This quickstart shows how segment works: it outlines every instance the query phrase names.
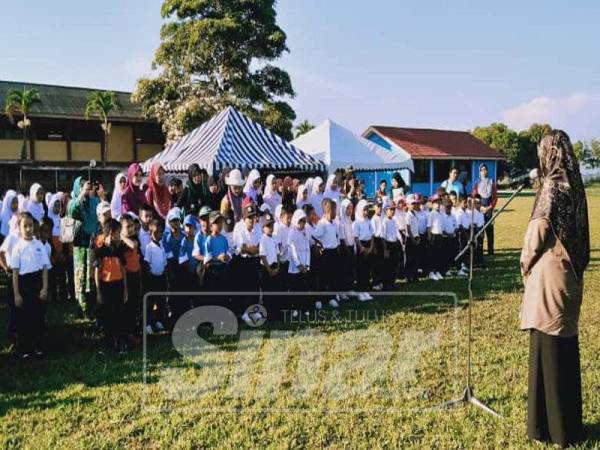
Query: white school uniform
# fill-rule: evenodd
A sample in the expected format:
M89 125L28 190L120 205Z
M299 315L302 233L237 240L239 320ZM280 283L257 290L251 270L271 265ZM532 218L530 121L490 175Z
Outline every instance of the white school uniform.
M407 226L406 231L408 236L415 238L419 238L419 225L417 217L414 211L408 211L405 215L405 222Z
M276 240L273 236L269 236L264 233L261 237L259 245L259 256L266 257L267 263L270 266L278 262L278 244Z
M12 249L10 263L11 268L19 271L19 275L24 275L37 272L46 269L51 269L51 265L49 257L43 244L38 239L26 240L21 237Z
M374 237L379 238L383 237L382 236L382 224L383 220L381 216L376 214L371 218L371 222L373 229L373 233Z
M8 267L12 268L11 263L11 259L13 251L16 245L19 241L19 235L16 233L9 233L5 238L0 248L0 252L4 253L6 262Z
M450 235L454 235L458 228L458 225L456 221L456 217L452 214L447 214L443 213L442 216L442 225L444 234Z
M252 228L252 230L248 230L244 222L240 220L235 226L233 232L233 240L235 253L244 257L249 256L242 254L242 245L253 246L259 246L262 233L259 225L255 224Z
M485 219L484 214L480 211L475 209L474 216L475 227L479 228L483 227L485 223Z
M290 265L289 263L288 273L292 274L296 274L300 272L299 267L304 266L308 268L310 265L310 239L309 235L306 231L306 226L303 231L295 230L290 232L288 243L289 247Z
M442 213L436 210L431 210L428 217L427 226L430 230L431 234L435 235L439 235L443 234L443 220Z
M482 227L484 223L484 218L483 214L479 211L475 210L473 214L473 221L476 228ZM465 229L469 230L471 223L471 211L467 210L463 216L460 226Z
M467 215L467 211L459 207L453 207L452 210L452 215L455 217L456 221L458 227L463 227L463 223L466 221L467 224L470 222L470 217L464 217ZM464 229L469 227L469 225L468 224Z
M394 214L394 219L396 222L398 230L404 232L406 231L406 213L407 212L396 209L395 213Z
M147 245L145 250L144 259L148 263L151 274L156 276L160 276L164 274L167 263L167 255L161 241L159 244L151 240Z
M352 228L354 236L360 241L369 241L373 238L374 234L373 227L369 219L362 218L354 221Z
M427 211L420 210L416 212L416 214L418 222L418 230L420 235L422 235L426 234L428 225L428 222L429 212Z
M324 249L337 249L340 243L338 228L337 224L330 222L324 218L319 220L312 236L319 241L322 245Z
M387 242L393 243L394 242L398 242L399 238L399 235L396 221L393 218L391 219L386 216L382 222L382 235L383 239Z
M289 261L288 248L288 239L290 228L287 226L277 221L274 226L274 231L273 235L277 244L279 248L278 252L279 254L279 262L284 263Z

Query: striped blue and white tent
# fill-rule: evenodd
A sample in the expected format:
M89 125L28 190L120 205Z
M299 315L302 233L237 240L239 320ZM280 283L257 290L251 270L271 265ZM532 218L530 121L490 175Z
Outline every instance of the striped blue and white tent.
M226 167L244 169L264 169L301 172L313 172L326 170L324 164L242 114L233 107L229 107L143 163L144 170L148 173L153 163L160 163L167 172L177 172L186 171L190 164L196 163L211 174L220 171Z

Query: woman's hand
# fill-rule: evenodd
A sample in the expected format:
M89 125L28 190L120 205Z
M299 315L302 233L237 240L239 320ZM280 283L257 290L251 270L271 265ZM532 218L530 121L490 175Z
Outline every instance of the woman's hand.
M23 306L23 299L21 295L19 294L15 294L14 299L15 306L20 308L21 307Z

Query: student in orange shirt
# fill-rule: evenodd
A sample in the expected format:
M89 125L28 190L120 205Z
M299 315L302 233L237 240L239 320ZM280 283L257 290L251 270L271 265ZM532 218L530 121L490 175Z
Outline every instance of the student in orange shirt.
M141 303L141 253L138 235L133 217L127 213L120 217L121 231L121 239L124 246L125 269L127 284L127 301L125 304L125 327L130 336L135 336L141 334L142 330L141 319L142 310Z
M115 219L109 219L104 223L102 232L103 244L95 249L94 270L98 308L98 319L104 330L106 342L112 349L126 350L127 346L124 322L124 306L128 299L126 271L125 248L121 240L121 224Z

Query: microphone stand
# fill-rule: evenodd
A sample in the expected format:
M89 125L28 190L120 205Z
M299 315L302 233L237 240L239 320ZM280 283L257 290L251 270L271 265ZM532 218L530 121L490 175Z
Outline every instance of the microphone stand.
M502 207L496 211L487 223L475 234L474 231L474 205L472 205L471 211L470 234L469 241L461 251L455 257L454 261L459 261L468 249L470 253L469 259L468 294L469 294L467 311L468 317L468 335L467 356L466 379L466 385L461 396L443 403L440 407L445 408L453 407L465 403L472 404L490 414L501 419L502 416L479 400L474 394L474 389L471 380L471 364L472 322L472 314L473 292L472 286L473 282L473 269L474 253L477 241L482 234L495 220L505 209L518 194L524 189L525 185L523 184L516 189Z

